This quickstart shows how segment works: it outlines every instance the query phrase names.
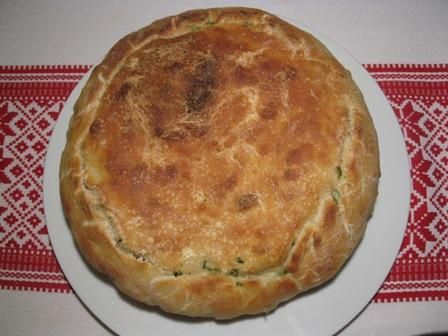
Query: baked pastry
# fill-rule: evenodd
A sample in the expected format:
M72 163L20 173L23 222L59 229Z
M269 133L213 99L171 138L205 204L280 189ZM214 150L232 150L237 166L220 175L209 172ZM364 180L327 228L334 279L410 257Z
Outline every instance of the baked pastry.
M80 251L93 267L108 275L120 290L137 300L177 314L228 319L236 316L270 311L280 303L333 277L352 253L363 235L376 198L379 175L379 159L376 132L362 96L351 76L320 42L309 34L261 10L245 8L218 8L190 11L160 20L121 39L94 70L75 105L60 168L61 197L65 213Z

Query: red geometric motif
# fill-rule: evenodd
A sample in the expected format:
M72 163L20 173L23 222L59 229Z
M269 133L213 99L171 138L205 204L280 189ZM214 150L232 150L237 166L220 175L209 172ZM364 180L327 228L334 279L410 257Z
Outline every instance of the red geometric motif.
M27 290L70 292L70 287L63 276L52 251L44 218L42 191L43 168L46 151L52 130L65 101L72 90L88 69L88 66L35 67L0 67L0 179L1 183L0 198L0 288Z
M20 67L0 67L0 224L0 288L60 292L67 292L71 290L63 276L52 251L44 221L42 199L42 182L45 153L51 133L63 104L76 84L87 70L88 66L24 66ZM373 302L383 302L421 300L448 300L448 65L367 65L367 69L377 81L387 96L400 123L405 138L411 164L412 185L411 206L408 225L399 254L391 271L382 287L375 297Z
M404 134L411 165L412 186L409 217L408 224L399 254L391 271L382 287L375 297L373 302L382 302L424 300L448 300L448 154L448 65L431 66L393 65L383 66L371 65L367 68L383 90L391 104Z

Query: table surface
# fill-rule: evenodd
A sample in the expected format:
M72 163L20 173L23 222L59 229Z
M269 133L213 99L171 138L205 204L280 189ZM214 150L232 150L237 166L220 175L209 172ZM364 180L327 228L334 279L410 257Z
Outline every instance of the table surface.
M309 26L337 42L362 63L448 63L448 45L446 35L448 31L448 1L337 1L328 1L186 1L154 2L148 1L86 1L64 2L54 0L28 1L1 0L0 5L0 65L41 64L94 64L100 59L115 41L126 34L143 26L157 18L177 13L186 9L235 5L260 7L292 21L296 21ZM93 317L74 295L11 291L0 291L0 326L11 335L58 335L62 334L111 335L109 331ZM386 334L409 335L448 330L448 302L437 302L370 304L349 326L342 331L340 335L377 335Z
M28 1L23 0L1 0L0 8L0 64L94 64L101 58L114 42L126 34L148 24L155 19L193 8L204 8L212 6L226 6L235 5L260 7L284 17L309 26L337 42L362 63L439 63L447 61L448 47L446 34L448 27L448 1L442 1L337 1L257 1L152 1L142 0L126 1L126 6L121 0L99 1L81 1L65 2L54 0Z

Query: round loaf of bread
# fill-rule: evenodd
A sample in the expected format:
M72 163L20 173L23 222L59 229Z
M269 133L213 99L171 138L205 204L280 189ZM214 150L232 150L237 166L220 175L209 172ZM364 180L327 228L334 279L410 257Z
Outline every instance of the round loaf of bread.
M351 76L320 42L309 34L264 11L246 8L218 8L191 11L160 20L121 39L94 70L75 105L61 162L60 175L61 196L65 214L79 249L93 267L109 276L119 289L134 299L176 314L224 319L270 311L280 303L325 282L334 276L353 252L363 235L376 198L379 175L379 158L376 132L362 96Z

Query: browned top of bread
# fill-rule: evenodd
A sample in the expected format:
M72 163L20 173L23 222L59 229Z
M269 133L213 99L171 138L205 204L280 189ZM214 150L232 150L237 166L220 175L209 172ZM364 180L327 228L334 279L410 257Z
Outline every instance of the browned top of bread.
M279 303L332 277L351 254L361 238L376 197L379 169L376 133L361 94L349 74L314 37L264 11L244 8L221 8L187 12L160 20L120 40L94 70L75 106L61 165L61 194L65 212L80 250L94 267L110 276L120 289L136 299L178 314L225 318L271 310Z

